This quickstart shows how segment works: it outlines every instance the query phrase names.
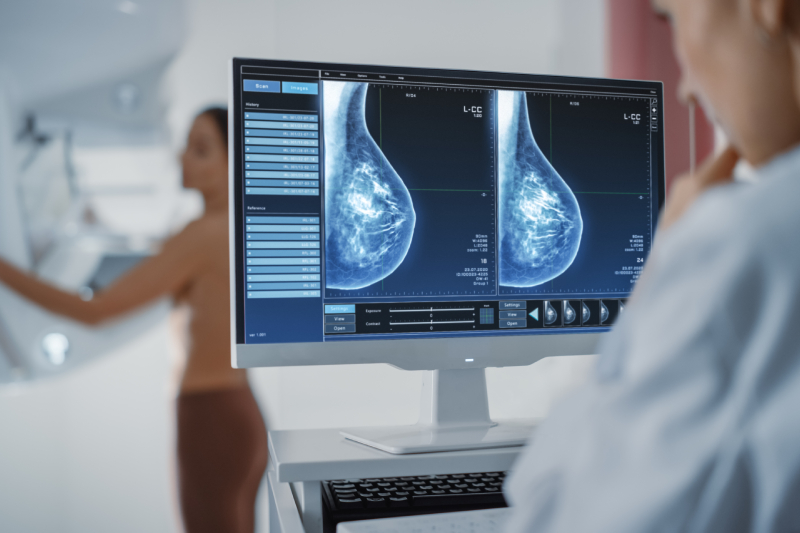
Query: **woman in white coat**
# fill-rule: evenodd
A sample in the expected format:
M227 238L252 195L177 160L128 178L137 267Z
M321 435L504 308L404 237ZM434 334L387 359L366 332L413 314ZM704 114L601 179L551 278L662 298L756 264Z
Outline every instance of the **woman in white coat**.
M725 131L732 145L693 174L682 178L673 186L650 259L622 318L602 349L591 384L559 406L539 429L504 488L514 510L507 527L510 532L562 533L687 532L800 532L800 206L800 0L654 0L655 7L671 19L682 72L681 95L686 101L697 100ZM730 175L740 155L756 168L756 184L732 184Z

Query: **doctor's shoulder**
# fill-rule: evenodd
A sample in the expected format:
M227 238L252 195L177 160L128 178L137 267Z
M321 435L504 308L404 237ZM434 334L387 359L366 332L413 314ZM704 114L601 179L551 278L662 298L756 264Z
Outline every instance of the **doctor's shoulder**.
M711 266L716 261L707 262L713 258L724 260L728 268L735 266L729 262L776 264L780 263L793 264L800 267L800 209L796 206L800 200L800 167L794 179L782 176L769 177L758 183L732 183L712 188L704 193L679 221L665 233L653 251L658 261L668 263L701 260L696 266L702 269L704 264Z

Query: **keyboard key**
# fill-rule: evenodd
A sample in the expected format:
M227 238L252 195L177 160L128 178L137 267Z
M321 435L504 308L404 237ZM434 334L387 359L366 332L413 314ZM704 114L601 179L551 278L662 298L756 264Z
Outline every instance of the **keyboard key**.
M371 508L378 508L387 506L387 502L385 498L379 497L375 497L371 498L366 498L366 507Z
M408 497L390 497L388 503L389 507L408 507L412 504Z
M337 507L340 509L353 509L362 508L364 505L362 498L354 498L352 499L342 499L337 502Z

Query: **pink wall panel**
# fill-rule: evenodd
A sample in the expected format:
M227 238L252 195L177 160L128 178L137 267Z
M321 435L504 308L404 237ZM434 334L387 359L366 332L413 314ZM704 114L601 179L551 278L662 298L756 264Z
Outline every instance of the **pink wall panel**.
M664 82L664 95L667 190L676 175L686 172L690 169L689 109L679 101L677 95L680 71L672 46L671 29L668 22L654 13L650 0L607 0L608 42L608 75L614 78L656 80ZM696 147L698 164L714 150L714 129L699 107L696 112Z

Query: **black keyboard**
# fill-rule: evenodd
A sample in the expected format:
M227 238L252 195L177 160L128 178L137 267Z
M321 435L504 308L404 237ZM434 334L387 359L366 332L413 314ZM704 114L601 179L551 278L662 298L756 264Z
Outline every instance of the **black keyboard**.
M334 523L353 520L495 508L507 506L502 491L505 472L482 473L338 480L323 481L323 498L329 520Z

